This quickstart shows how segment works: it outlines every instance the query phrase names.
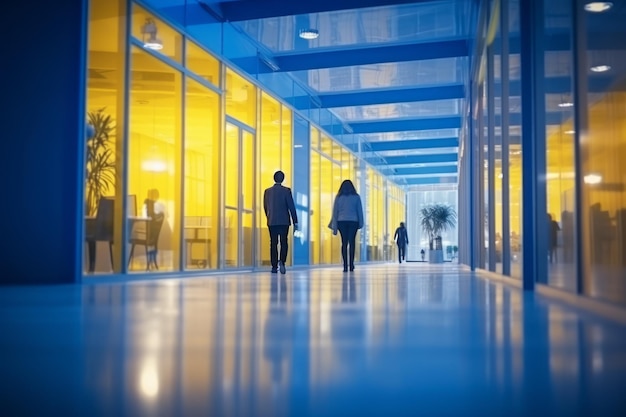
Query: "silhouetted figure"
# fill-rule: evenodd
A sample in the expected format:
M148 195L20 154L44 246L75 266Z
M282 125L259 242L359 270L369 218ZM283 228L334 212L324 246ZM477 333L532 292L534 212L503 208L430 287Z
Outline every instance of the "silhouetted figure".
M557 262L557 258L556 251L558 239L558 233L561 229L559 225L556 221L552 219L552 215L548 214L548 226L550 235L549 236L548 247L549 263Z
M277 273L279 266L281 274L285 274L286 270L285 266L288 250L288 231L293 219L294 230L298 230L298 221L292 193L290 188L281 186L285 176L282 171L276 171L274 175L275 184L271 187L266 189L264 193L264 209L267 219L267 223L270 236L270 257L272 269L271 273ZM280 240L280 258L279 260L278 245Z
M347 273L349 265L350 272L354 270L355 245L356 232L364 226L364 219L361 199L354 186L350 180L344 180L339 189L333 205L333 213L329 226L333 231L336 236L338 229L341 235L342 245L341 250L343 262L343 271Z
M400 222L400 226L396 230L394 235L394 239L398 247L398 255L399 263L402 263L403 260L405 260L405 256L406 248L409 243L408 237L408 233L406 228L404 222Z
M422 248L420 252L421 256L421 260L424 261L425 261L425 250L423 249Z

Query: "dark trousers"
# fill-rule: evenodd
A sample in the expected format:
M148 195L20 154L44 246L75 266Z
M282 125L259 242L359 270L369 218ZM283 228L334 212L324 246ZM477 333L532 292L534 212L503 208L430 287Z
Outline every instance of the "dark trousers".
M270 237L270 256L272 268L277 268L279 259L283 264L286 262L288 250L288 239L289 225L277 225L273 226L268 226ZM280 259L278 253L278 244L280 240Z
M354 221L338 221L337 226L341 236L342 245L341 250L344 268L347 268L348 264L348 259L351 268L354 268L355 246L355 242L356 234L358 230L358 222ZM348 258L348 245L349 247L349 259Z
M398 244L398 250L399 262L401 263L405 258L406 248L406 244Z

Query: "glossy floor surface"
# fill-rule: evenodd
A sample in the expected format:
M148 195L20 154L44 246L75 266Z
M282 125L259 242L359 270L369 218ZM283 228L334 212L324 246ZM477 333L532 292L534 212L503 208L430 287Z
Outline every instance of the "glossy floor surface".
M522 290L479 278L455 265L432 266L412 263L360 266L351 274L336 268L288 269L287 274L242 273L194 278L104 283L48 287L0 287L0 416L306 416L529 415L626 415L626 329L620 325Z

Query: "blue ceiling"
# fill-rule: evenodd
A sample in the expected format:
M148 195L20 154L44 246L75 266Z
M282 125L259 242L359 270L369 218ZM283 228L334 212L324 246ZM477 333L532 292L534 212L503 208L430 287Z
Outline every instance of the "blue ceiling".
M475 31L475 0L317 0L308 2L291 0L263 0L197 1L196 12L183 0L153 0L149 3L170 15L184 12L184 25L202 37L202 30L208 30L210 22L227 22L233 31L250 40L251 47L236 47L222 46L222 52L231 62L258 79L266 77L284 99L300 110L310 110L312 103L330 116L318 118L320 125L355 150L360 141L365 160L401 185L443 183L456 183L459 134L469 72L470 37ZM282 76L288 76L302 87L298 93L283 87ZM298 36L301 29L317 29L320 37L306 41ZM224 31L224 42L229 42L229 36Z

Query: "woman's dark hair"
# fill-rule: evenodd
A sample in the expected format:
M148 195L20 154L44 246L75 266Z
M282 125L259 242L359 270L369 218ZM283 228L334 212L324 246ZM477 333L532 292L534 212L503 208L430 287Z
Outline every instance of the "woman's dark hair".
M355 195L358 193L357 192L351 180L344 180L341 185L338 191L337 195Z

